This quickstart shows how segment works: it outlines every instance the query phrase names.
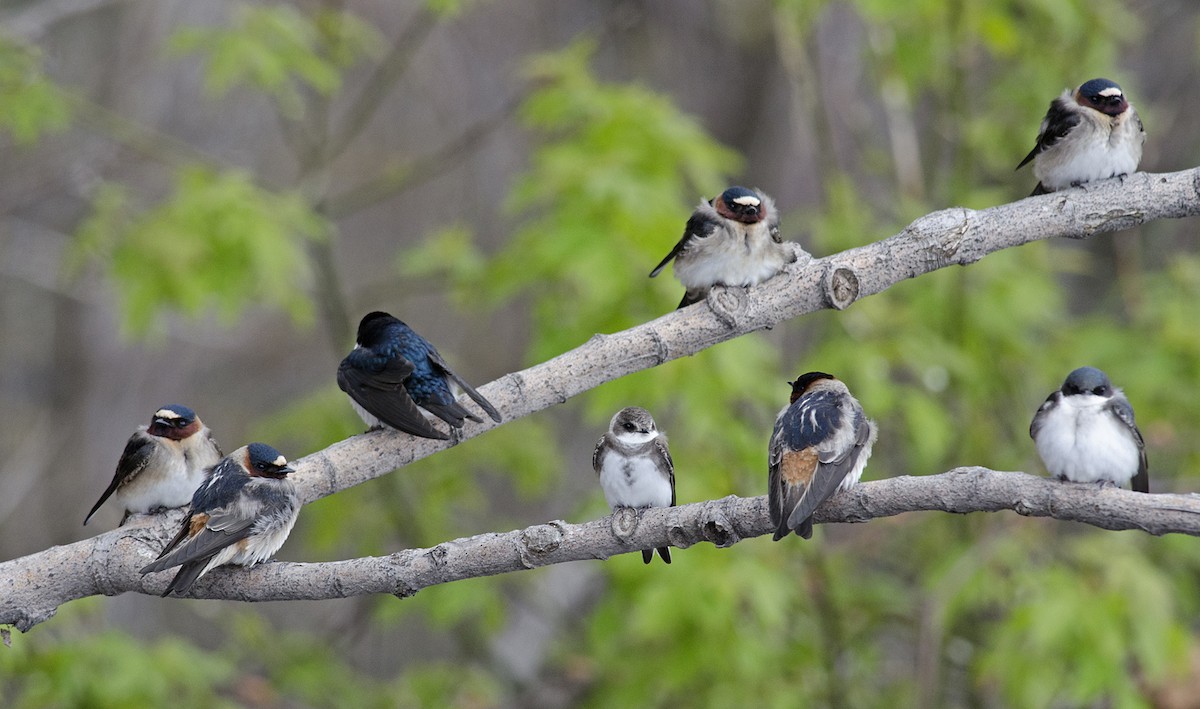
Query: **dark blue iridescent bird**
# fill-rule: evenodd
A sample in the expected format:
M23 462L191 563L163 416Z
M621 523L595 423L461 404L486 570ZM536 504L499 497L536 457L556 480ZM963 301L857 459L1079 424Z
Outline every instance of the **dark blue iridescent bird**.
M359 325L354 349L343 359L338 370L338 385L349 395L356 410L368 426L375 428L385 425L415 436L445 440L451 437L433 426L427 414L435 416L456 429L461 429L466 418L479 423L483 421L458 402L455 387L464 392L497 423L503 420L492 404L451 369L433 345L400 320L384 312L375 311L364 316Z

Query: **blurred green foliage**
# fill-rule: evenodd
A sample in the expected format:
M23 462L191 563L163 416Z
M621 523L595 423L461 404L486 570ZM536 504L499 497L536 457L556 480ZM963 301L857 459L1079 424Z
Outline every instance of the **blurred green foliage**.
M343 71L365 56L376 56L383 50L382 37L374 27L351 13L325 9L307 13L289 4L236 5L229 27L187 28L174 34L170 49L179 54L201 53L207 55L206 88L218 95L238 86L256 90L274 99L282 114L290 118L299 118L304 110L303 90L329 95L341 87Z
M123 631L104 628L98 603L83 600L58 615L49 637L15 636L0 657L0 694L10 709L41 709L47 707L85 707L93 709L170 706L183 708L300 706L333 708L349 706L379 708L418 705L414 703L396 704L396 697L419 696L423 685L435 685L431 680L415 683L410 680L380 681L348 669L328 640L313 632L282 631L255 614L213 615L197 637L223 637L219 650L204 649L199 641L183 635L152 641L137 639ZM460 686L444 687L447 696L486 697L491 692L486 682L468 676Z
M0 34L0 129L8 132L19 144L31 144L44 134L64 129L70 119L70 104L57 88L44 74L41 64L41 56L37 48Z
M598 437L615 408L635 404L651 408L673 443L680 502L765 492L765 439L792 377L811 368L830 371L847 381L883 430L866 478L939 472L960 464L1038 471L1026 430L1031 413L1071 368L1087 363L1107 369L1133 399L1150 448L1155 490L1179 489L1173 473L1200 465L1183 428L1200 419L1200 260L1190 254L1155 255L1156 225L1114 238L1147 255L1132 269L1107 248L1112 237L1087 245L1038 243L990 256L968 268L937 271L836 313L819 313L602 386L555 411L505 424L482 438L307 507L295 538L316 556L379 554L541 520L505 516L522 509L575 520L605 513L598 491L580 503L569 480L591 475L589 460L569 456L570 436L579 426ZM877 520L852 530L822 528L815 542L751 540L725 551L706 546L676 552L673 566L644 567L635 553L600 563L599 593L559 633L544 674L578 688L583 706L1150 706L1150 691L1186 676L1200 581L1200 554L1192 540L1113 533L1009 516L927 514ZM529 61L527 75L536 86L521 115L538 146L506 205L518 228L497 254L484 253L465 224L438 232L396 258L402 276L437 281L464 308L528 306L530 363L668 312L680 296L674 280L645 275L675 242L694 203L741 179L741 159L665 97L643 86L600 80L590 68L597 44L587 40ZM818 204L786 212L783 232L820 256L880 239L924 213L953 204L982 207L1022 195L1032 176L1011 177L1049 99L1065 86L1112 70L1120 43L1136 36L1137 23L1119 1L849 1L867 37L870 90L916 132L920 165L901 165L880 147L880 125L844 127L862 133L862 162L851 165L818 147L824 193ZM453 583L406 600L366 599L358 607L371 624L432 634L449 651L410 665L392 683L361 678L313 633L279 632L250 611L229 610L226 640L203 650L182 640L143 642L58 619L0 656L0 691L17 706L113 706L112 697L186 705L265 698L262 703L477 706L511 703L521 687L492 661L488 647L512 616L510 599L536 593L536 573ZM192 313L213 302L230 318L257 301L306 319L314 306L300 291L309 268L304 243L330 231L300 195L264 191L245 174L186 168L162 204L138 211L124 188L105 187L80 232L80 253L100 256L121 293L127 328L141 332L164 309ZM213 90L245 85L273 97L283 114L295 119L303 91L335 92L345 68L377 45L359 21L275 5L239 9L231 27L187 32L176 48L207 53ZM262 425L262 437L308 451L362 430L339 392L328 386ZM772 19L788 24L778 40L802 52L835 3L779 0ZM55 123L51 111L43 123L13 133L33 138ZM7 64L27 60L0 53L0 92ZM435 11L462 12L457 3L444 2Z
M200 166L187 166L178 170L173 192L157 205L141 212L135 207L126 187L107 184L97 190L91 215L79 226L73 262L76 269L89 258L100 259L122 297L123 325L126 333L147 334L159 314L172 310L196 317L214 310L230 323L248 307L264 303L287 311L297 323L311 323L313 306L306 292L312 278L304 242L324 237L328 226L298 194L275 194L256 185L249 174L235 169L219 172Z

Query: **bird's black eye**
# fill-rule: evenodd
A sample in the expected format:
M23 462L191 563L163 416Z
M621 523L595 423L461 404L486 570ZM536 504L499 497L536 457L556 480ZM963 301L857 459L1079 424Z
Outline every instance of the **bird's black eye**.
M1105 393L1105 387L1101 386L1098 386L1093 389L1092 393L1098 396L1103 396Z
M254 464L254 467L259 470L266 470L266 464L260 461L256 461Z
M631 432L636 430L636 426L631 422L627 422L622 425L626 430Z

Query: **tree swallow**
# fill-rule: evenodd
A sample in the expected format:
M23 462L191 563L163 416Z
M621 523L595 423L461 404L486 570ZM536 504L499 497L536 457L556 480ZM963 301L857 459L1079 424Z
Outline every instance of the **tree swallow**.
M858 482L870 456L877 434L877 426L866 417L860 404L841 381L826 373L810 371L791 383L790 403L779 412L769 444L769 506L772 524L777 527L773 539L777 541L793 531L806 540L812 537L812 515L819 506L839 489L847 489Z
M1038 453L1051 475L1059 479L1082 483L1107 481L1119 485L1131 482L1133 491L1149 493L1148 468L1144 440L1135 423L1133 408L1121 390L1113 387L1105 372L1092 367L1081 367L1070 373L1060 389L1052 393L1034 415L1030 429Z
M190 408L180 405L167 405L156 411L149 426L141 426L129 439L117 465L113 479L83 521L85 526L102 504L111 496L125 509L121 524L133 513L143 513L186 505L204 478L206 470L217 462L223 455L208 429Z
M611 420L608 432L600 438L593 452L593 467L598 475L606 500L613 511L623 507L639 509L654 507L672 507L676 505L674 468L665 434L658 431L651 415L647 410L639 407L626 407L617 412ZM660 547L656 550L665 563L671 564L670 547ZM644 563L649 564L653 558L653 550L647 549L642 551Z
M353 406L368 426L375 429L383 424L415 436L444 440L450 438L430 423L430 414L444 421L454 429L460 429L466 419L482 423L481 418L471 413L457 401L455 387L464 392L497 423L503 420L492 404L452 370L433 345L400 320L386 313L375 311L364 316L358 327L356 347L341 361L337 376L339 387L350 396Z
M1134 107L1128 103L1120 87L1111 80L1098 78L1086 82L1073 92L1068 89L1052 101L1040 128L1036 144L1016 169L1034 160L1034 175L1040 181L1031 195L1044 194L1098 180L1134 173L1141 159L1145 134L1142 123Z
M727 189L712 201L702 201L688 220L683 236L670 252L649 275L655 277L674 259L674 274L686 289L678 309L700 301L713 285L749 287L763 282L776 274L787 264L795 260L795 254L783 244L779 231L779 217L772 199L760 191L735 186Z
M189 511L179 531L154 562L141 569L140 574L162 571L177 566L182 566L162 595L186 593L195 581L216 567L227 564L250 566L270 559L286 540L296 521L301 505L296 489L286 476L295 471L279 451L264 443L252 443L234 451L214 466L206 482L195 491Z

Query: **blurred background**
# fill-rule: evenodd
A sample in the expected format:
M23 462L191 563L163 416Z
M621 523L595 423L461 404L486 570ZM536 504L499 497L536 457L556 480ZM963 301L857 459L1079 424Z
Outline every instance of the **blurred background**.
M363 430L333 378L363 313L386 309L420 330L470 382L480 384L673 309L682 287L645 276L676 241L694 204L733 183L762 188L777 200L785 234L819 257L894 234L919 215L954 205L983 208L1025 197L1037 179L1012 169L1030 149L1051 98L1097 75L1120 82L1149 132L1142 170L1173 171L1200 165L1200 7L1193 0L637 1L338 1L290 3L6 0L0 8L0 560L18 557L115 527L121 515L110 503L85 530L82 517L108 483L128 435L167 402L193 406L226 449L265 439L295 459ZM430 588L413 597L251 605L126 596L79 600L0 651L0 693L9 707L243 706L256 707L417 706L490 707L723 706L1200 707L1200 548L1194 539L1111 532L1008 514L911 514L861 525L822 525L811 543L754 539L722 551L702 544L646 568L636 554ZM279 559L314 561L373 555L556 519L578 522L608 514L589 462L593 445L619 406L646 405L672 440L680 502L765 493L767 435L797 373L819 368L845 379L882 431L864 479L937 473L962 464L1043 474L1027 432L1032 412L1075 366L1102 367L1133 401L1148 446L1154 492L1197 490L1200 365L1200 267L1193 219L1077 242L1036 243L906 282L839 313L818 313L615 382L419 463L306 507Z

